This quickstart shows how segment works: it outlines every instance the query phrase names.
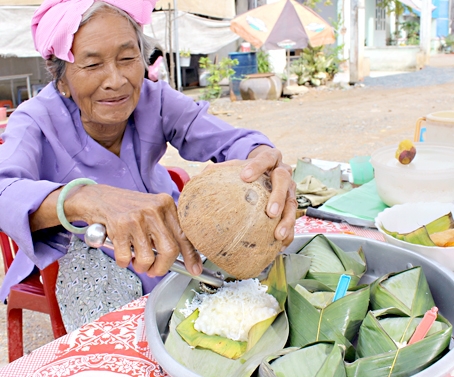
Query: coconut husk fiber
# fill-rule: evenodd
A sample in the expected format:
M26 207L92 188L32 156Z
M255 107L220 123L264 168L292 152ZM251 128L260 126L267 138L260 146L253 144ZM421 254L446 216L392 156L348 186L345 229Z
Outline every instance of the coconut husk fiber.
M282 248L282 242L275 239L274 232L280 218L271 219L266 213L266 207L271 190L271 182L268 176L263 175L257 180L251 183L244 182L239 175L243 166L223 166L205 170L200 174L192 178L185 186L180 196L178 207L178 213L181 227L186 236L198 251L206 256L209 260L228 273L239 279L244 279L256 277L273 261Z

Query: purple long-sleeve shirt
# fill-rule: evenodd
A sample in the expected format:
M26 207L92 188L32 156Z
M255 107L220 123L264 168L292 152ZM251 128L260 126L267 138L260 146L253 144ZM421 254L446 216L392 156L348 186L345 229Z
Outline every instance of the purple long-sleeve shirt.
M10 287L28 276L36 265L42 269L65 254L69 238L58 236L64 228L58 227L30 233L29 215L38 209L43 200L54 190L76 178L87 177L100 183L136 191L152 193L168 193L177 201L179 193L165 168L158 164L169 143L179 150L180 155L187 160L220 162L233 159L246 159L251 150L262 144L273 146L269 140L259 132L243 129L237 129L207 113L208 103L204 102L197 103L188 97L170 88L167 83L144 80L138 105L129 120L122 142L120 157L100 145L86 133L81 122L79 109L74 102L61 96L52 84L47 85L37 96L23 103L10 117L6 131L2 136L4 143L0 148L0 229L16 241L20 249L4 280L0 293L1 302L7 297ZM144 294L150 292L160 279L152 279L141 273ZM104 250L108 255L113 256L112 252Z

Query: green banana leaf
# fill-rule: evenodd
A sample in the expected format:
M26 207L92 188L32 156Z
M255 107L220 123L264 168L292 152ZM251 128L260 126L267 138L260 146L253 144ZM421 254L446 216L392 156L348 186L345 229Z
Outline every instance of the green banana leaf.
M389 235L393 237L410 243L417 244L425 246L435 246L435 243L431 240L430 235L437 232L441 232L450 229L454 228L454 219L451 212L438 218L429 223L418 228L411 232L407 233L401 233L389 231L382 227L383 231Z
M259 367L258 377L346 377L342 348L334 342L317 342L308 345L302 348L294 347L284 349L276 354L266 357Z
M386 309L391 308L391 312L398 315L415 316L423 315L428 310L435 306L434 300L422 268L418 266L400 272L387 274L375 280L371 285L370 297L372 310Z
M311 258L298 254L285 254L284 262L285 264L286 278L287 284L292 284L304 278L309 270L311 263Z
M329 321L335 328L340 329L342 334L351 342L356 336L363 320L368 310L370 294L370 285L361 285L353 288L342 298L332 303L332 297L334 296L334 292L317 292L312 293L313 299L317 300L318 296L322 293L326 297L330 297L331 298L330 302L326 302L326 305L324 309L324 314ZM298 286L305 289L302 285Z
M335 292L334 290L319 281L311 279L302 279L297 282L297 283L301 285L309 291L312 292L320 292L324 291L329 292Z
M435 243L431 240L430 235L426 227L424 226L408 234L403 235L403 241L404 241L415 244L427 246L435 246Z
M389 235L397 239L411 243L426 246L435 246L434 242L431 239L428 231L426 226L422 226L413 231L409 233L405 233L391 232L382 227L382 230Z
M334 295L334 292L322 292L311 293L307 288L302 285L309 280L301 280L300 284L288 285L287 312L289 319L290 328L289 341L290 346L303 347L311 343L318 341L334 341L346 347L345 355L346 359L353 361L355 356L355 351L351 343L356 335L361 324L368 310L369 302L370 286L366 285L358 286L352 289L346 296L319 309L323 305L320 301L320 297L327 297L331 293Z
M295 290L300 294L308 301L318 310L323 309L331 303L332 303L335 293L334 291L325 291L313 292L313 293L308 290L303 286L299 284L295 285ZM349 293L347 291L347 296Z
M193 322L198 314L194 313L185 319L180 310L184 308L186 300L191 301L194 295L194 290L198 291L198 284L195 280L189 284L179 301L172 315L169 334L165 344L166 349L176 361L187 368L204 377L229 377L233 376L244 377L250 376L256 369L263 358L271 352L277 352L285 346L289 331L288 320L284 309L286 297L286 286L283 256L278 256L269 272L267 280L262 280L262 284L268 285L268 292L275 295L282 310L273 321L269 320L263 321L255 325L250 331L248 342L236 342L234 347L231 340L221 337L211 336L198 332L194 334ZM198 345L190 346L179 334L177 327L189 338L195 337L194 341ZM235 354L239 352L240 356L234 359L215 353L219 350L228 354ZM219 268L207 260L205 266L213 270L219 270ZM200 341L204 348L200 348ZM206 347L214 348L214 350L208 349Z
M454 219L452 215L452 212L448 212L447 214L442 216L439 218L434 220L426 225L426 228L429 233L430 234L454 228Z
M285 268L284 257L283 255L278 255L275 260L269 272L267 277L260 282L268 287L267 293L273 295L277 300L280 306L281 310L284 310L287 296L287 285Z
M313 279L319 281L334 290L336 289L339 279L342 274L350 275L351 277L349 288L356 286L363 275L366 271L366 263L364 254L361 248L356 252L345 252L322 234L318 234L306 243L298 253L300 255L304 255L311 258L311 264L308 272L306 276L307 279Z
M435 362L447 352L453 327L445 318L439 315L424 339L410 345L405 345L411 337L416 327L420 322L422 318L389 316L390 311L379 311L380 318L376 312L369 311L360 328L357 346L357 353L358 359L352 363L346 363L347 376L352 377L360 376L375 377L398 377L411 376L428 367Z

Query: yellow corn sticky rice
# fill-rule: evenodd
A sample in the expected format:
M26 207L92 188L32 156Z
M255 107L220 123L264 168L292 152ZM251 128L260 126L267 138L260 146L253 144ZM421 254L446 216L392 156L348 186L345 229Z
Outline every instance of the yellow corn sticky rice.
M196 293L192 301L187 300L186 304L186 308L180 311L187 317L195 310L199 308L199 315L194 324L195 329L208 335L217 335L237 341L247 341L249 332L252 326L275 315L280 312L279 304L275 297L267 293L267 286L261 284L258 279L246 279L246 280L227 282L215 294L200 293Z

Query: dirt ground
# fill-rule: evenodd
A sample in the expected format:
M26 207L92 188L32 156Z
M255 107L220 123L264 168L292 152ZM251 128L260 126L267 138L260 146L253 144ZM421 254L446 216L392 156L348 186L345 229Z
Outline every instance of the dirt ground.
M383 146L397 143L405 138L413 139L416 121L420 117L435 111L454 110L454 82L439 85L397 89L382 87L355 86L348 89L335 89L324 87L310 90L305 95L277 101L239 101L231 102L229 98L222 98L211 104L210 111L233 126L259 130L268 136L283 153L285 162L291 165L296 164L298 158L305 157L342 162L347 162L356 155L369 155L375 150ZM170 147L162 162L166 165L176 165L185 168L191 176L202 170L205 164L183 161L175 150ZM430 66L454 67L454 54L432 56Z
M454 110L454 82L449 83L408 88L397 88L358 86L341 89L325 88L311 89L305 95L277 101L239 101L231 102L229 98L222 98L210 105L210 111L220 118L235 126L259 130L268 136L283 153L285 162L291 165L296 164L298 158L305 157L342 162L348 162L354 155L369 155L375 150L383 146L395 144L406 138L413 139L415 124L418 118L435 111ZM26 353L52 340L48 316L37 313L24 312L24 336ZM182 167L192 176L201 171L206 164L185 161L181 159L175 149L170 148L161 162L165 165ZM6 306L0 304L0 366L7 363L6 320ZM436 55L431 58L429 65L435 67L454 67L454 54L449 55ZM0 265L0 285L3 278L2 269ZM189 91L185 94L196 96L195 91Z

